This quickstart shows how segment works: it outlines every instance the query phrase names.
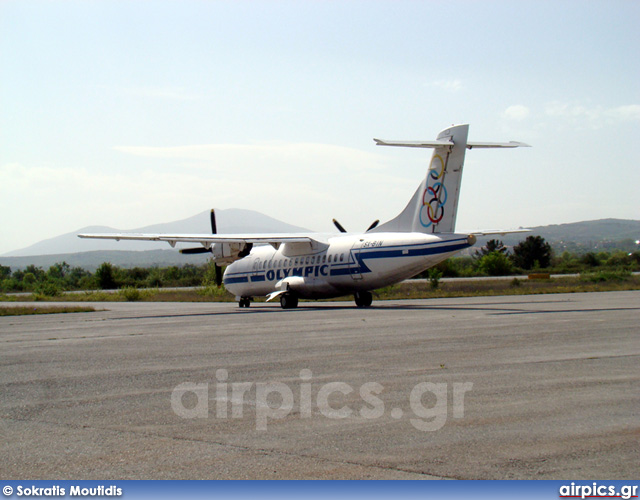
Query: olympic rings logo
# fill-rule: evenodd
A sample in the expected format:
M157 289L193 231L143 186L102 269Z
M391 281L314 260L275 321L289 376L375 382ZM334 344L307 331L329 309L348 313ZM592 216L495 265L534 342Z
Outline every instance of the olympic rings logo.
M427 177L427 185L422 198L422 205L419 216L421 225L426 228L441 221L444 215L444 206L447 200L447 191L442 181L444 176L444 163L440 155L435 154L432 159Z

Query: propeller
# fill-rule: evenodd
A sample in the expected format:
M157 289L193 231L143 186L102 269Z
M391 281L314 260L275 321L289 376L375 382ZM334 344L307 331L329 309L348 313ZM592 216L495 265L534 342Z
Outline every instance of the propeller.
M340 232L345 233L347 232L341 224L340 224L335 218L331 220Z
M212 252L211 247L207 248L203 246L199 246L201 247L182 249L181 248L180 253L185 254L199 254ZM222 270L220 265L214 263L215 275L215 282L218 287L220 287L222 283ZM214 209L211 209L210 215L211 231L213 235L217 234L217 227L216 222L215 213Z
M344 233L348 232L346 230L336 219L332 219L332 221L337 228L340 232ZM373 229L378 225L380 221L379 220L375 220L368 228L365 232L367 232Z
M380 221L377 219L371 224L365 232L368 232L373 229L378 225Z

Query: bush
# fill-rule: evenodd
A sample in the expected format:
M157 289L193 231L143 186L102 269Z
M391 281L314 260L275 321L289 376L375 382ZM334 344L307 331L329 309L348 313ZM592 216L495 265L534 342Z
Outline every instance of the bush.
M37 280L35 275L30 272L28 272L24 274L22 281L23 283L27 288L35 284Z
M595 283L609 281L622 281L627 280L631 275L631 271L601 271L594 273L587 273L581 274L581 280Z
M0 289L4 292L18 292L23 291L24 287L22 281L15 278L4 279L0 284Z
M61 291L57 284L52 282L42 282L35 288L34 292L39 295L42 295L46 297L53 297L61 295Z
M593 252L588 252L580 259L583 264L589 267L596 267L600 265L600 261L597 255Z
M202 296L207 297L225 297L231 294L223 287L219 287L214 284L212 285L207 285L197 289L197 293Z
M508 257L503 253L495 251L485 255L480 259L478 268L481 272L490 276L503 276L511 274L513 270L513 267Z
M142 293L137 288L131 287L124 287L117 292L119 296L123 298L127 301L140 301L142 298Z
M155 268L150 272L146 282L148 287L159 288L163 287L163 281L162 274L160 270Z
M442 273L437 268L433 268L429 270L429 279L431 288L435 290L439 287L440 281L441 276L442 278Z
M633 260L631 255L625 252L619 251L610 255L606 262L607 266L618 268L625 267L631 267L633 264Z

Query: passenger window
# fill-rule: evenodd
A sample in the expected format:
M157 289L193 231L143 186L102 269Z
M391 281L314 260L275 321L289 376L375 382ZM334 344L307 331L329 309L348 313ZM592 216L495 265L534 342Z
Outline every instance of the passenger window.
M314 264L315 260L315 256L312 256L311 258L311 262L309 263Z
M340 254L340 259L339 257L340 262L343 262L344 258L344 254Z
M330 254L328 257L328 263L331 263L332 257Z
M326 254L322 256L322 263L324 264L326 261Z

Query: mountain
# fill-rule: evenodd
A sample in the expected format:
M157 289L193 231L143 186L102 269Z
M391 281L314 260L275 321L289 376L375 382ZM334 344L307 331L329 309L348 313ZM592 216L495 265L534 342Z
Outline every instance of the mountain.
M638 250L636 241L640 240L640 221L636 220L612 219L602 219L591 221L532 227L530 233L514 234L502 236L495 236L478 238L477 247L483 246L490 239L498 239L508 246L514 246L524 239L529 235L541 236L550 243L556 252L567 250L580 252L604 250L611 248L617 248L627 250Z
M610 219L597 220L555 225L541 226L532 229L533 232L542 236L549 242L562 242L583 243L613 241L619 241L629 239L636 240L640 239L640 221L636 220Z
M143 233L210 233L210 212L206 211L186 219L128 230L124 230L101 226L94 226L86 227L70 233L38 242L26 248L10 252L0 257L3 261L5 257L56 255L95 251L134 251L157 250L161 246L158 242L99 240L79 239L76 234L83 233L116 233L120 232ZM216 210L216 219L218 232L231 234L238 233L270 233L309 232L309 230L288 224L255 211L242 209Z

